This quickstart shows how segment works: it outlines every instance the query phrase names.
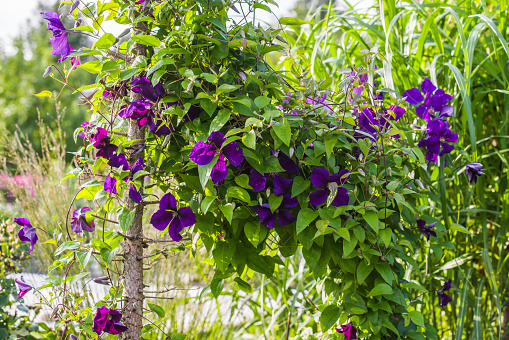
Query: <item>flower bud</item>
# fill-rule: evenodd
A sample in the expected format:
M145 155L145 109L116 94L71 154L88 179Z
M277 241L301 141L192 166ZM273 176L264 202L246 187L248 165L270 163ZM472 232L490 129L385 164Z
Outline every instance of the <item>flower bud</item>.
M43 76L44 78L49 76L51 75L52 67L51 65L47 67L43 74Z

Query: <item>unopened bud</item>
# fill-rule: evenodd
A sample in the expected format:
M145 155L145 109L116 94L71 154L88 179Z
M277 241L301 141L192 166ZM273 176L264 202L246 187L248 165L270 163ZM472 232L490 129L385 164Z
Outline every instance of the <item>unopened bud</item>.
M52 67L51 65L47 67L43 74L43 76L44 78L50 76L50 75L52 71Z
M72 5L70 9L69 14L71 14L78 6L80 2L80 0L75 0L72 4Z
M108 276L104 276L102 277L98 277L93 279L94 282L98 284L106 285L110 285L109 278Z

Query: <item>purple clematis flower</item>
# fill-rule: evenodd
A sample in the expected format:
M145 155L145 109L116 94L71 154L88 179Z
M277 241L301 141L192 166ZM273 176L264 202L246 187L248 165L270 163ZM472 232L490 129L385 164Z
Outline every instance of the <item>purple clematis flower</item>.
M88 207L84 207L79 209L75 209L73 212L71 223L71 228L74 232L79 233L83 232L83 230L90 232L93 232L95 229L95 225L93 220L90 224L87 221L86 217L86 213L92 211L92 209Z
M357 332L353 325L347 324L343 325L342 324L339 328L335 328L338 333L343 333L345 338L345 340L357 340Z
M448 281L444 282L443 287L437 290L439 300L439 304L442 308L446 306L448 303L452 302L452 298L443 291L448 291L451 287L452 280L450 278Z
M348 174L348 170L344 169L339 172L334 174L331 176L326 169L319 168L313 170L310 177L312 183L315 188L320 189L311 193L309 197L309 202L314 205L320 205L326 202L329 195L334 186L337 188L337 193L331 204L336 207L348 205L349 199L348 190L342 187L350 177Z
M307 104L314 105L327 109L328 114L332 114L334 113L332 107L328 101L326 100L327 96L325 93L324 95L315 97L316 98L311 97L307 97L305 101Z
M468 177L470 184L478 182L477 181L477 176L483 175L484 174L483 170L483 166L482 164L478 162L474 162L466 165L466 173Z
M145 168L145 164L144 159L143 157L139 157L135 162L132 167L131 172L133 175L140 171L141 171Z
M97 157L102 157L109 160L113 155L113 153L119 148L115 145L110 143L110 138L107 134L107 130L101 127L97 127L97 132L91 136L91 141L94 147L98 150L96 154Z
M161 231L165 230L169 226L168 231L171 238L176 242L178 242L182 240L180 233L184 228L194 225L196 222L196 214L188 207L183 207L177 210L177 202L175 198L171 193L166 193L161 199L159 206L159 210L153 214L150 223L157 229Z
M217 131L211 133L207 140L210 143L206 143L201 141L196 144L190 152L189 157L192 161L199 165L206 165L210 163L217 154L219 159L212 169L211 177L215 184L224 180L228 174L225 158L229 160L232 165L236 167L240 166L244 159L244 153L236 141L233 141L228 144L223 146L223 143L227 140L224 137L223 133Z
M147 77L141 77L133 80L130 84L133 86L132 91L140 94L144 99L149 100L153 102L157 102L160 99L165 96L165 91L162 85L159 83L154 87L151 82Z
M282 226L290 224L297 219L287 210L294 208L298 205L298 201L296 197L292 198L290 194L285 194L280 205L276 211L272 212L268 204L257 205L252 207L255 212L259 217L259 222L265 226L270 229L274 228L276 222L277 220L278 225Z
M70 334L69 336L71 340L79 340L79 337L73 334Z
M127 108L119 113L119 116L123 118L130 118L136 120L138 125L140 129L146 125L150 128L154 128L154 120L155 116L152 108L152 104L146 101L135 99L131 103Z
M249 178L249 186L251 186L253 192L260 192L264 190L267 181L267 177L263 175L255 169L251 169L250 171Z
M38 237L36 233L36 228L32 226L28 219L26 218L14 218L14 222L19 225L23 228L18 232L18 236L21 241L26 241L30 242L31 246L30 247L30 254L33 250L34 246L37 242L38 241Z
M426 221L422 219L418 219L420 220L417 220L417 227L421 233L425 236L428 241L429 241L430 236L432 236L436 237L437 235L435 231L433 229L435 226L437 222L426 225Z
M22 298L25 294L33 288L33 287L29 285L24 281L23 276L21 276L20 279L21 280L15 279L15 281L18 285L18 290L19 288L18 295L18 300Z
M78 133L78 137L82 138L86 138L87 134L90 133L90 130L95 127L95 124L91 124L90 122L86 121L81 124L81 128L83 128L83 131L81 131Z
M111 175L113 174L110 172L105 179L104 184L104 190L109 193L114 194L118 194L116 184L117 181L115 177Z
M52 45L53 50L51 55L59 55L62 57L57 61L62 62L67 59L71 52L71 47L68 41L68 34L66 30L59 17L59 14L55 12L41 12L45 20L48 20L47 29L51 31L53 35L49 40Z
M108 308L104 306L99 308L98 308L93 322L93 326L92 331L100 335L104 332L111 334L119 334L126 331L128 328L121 322L122 314L116 310Z
M277 173L268 173L263 175L256 170L252 168L249 175L249 184L252 188L252 192L260 192L265 189L268 178L272 177L274 189L274 193L277 197L285 194L289 192L291 188L293 183L293 179L288 179L281 176Z
M438 118L449 117L453 115L453 110L452 106L446 104L453 98L451 95L446 94L444 90L438 88L426 77L421 85L421 91L416 88L409 89L403 93L403 96L408 103L414 105L419 105L416 109L417 115L422 119L428 122L428 123L436 118L435 113L438 113Z
M447 143L456 143L458 140L458 135L452 132L449 127L449 122L440 120L436 119L438 120L433 120L428 123L428 130L426 136L428 137L425 139L420 141L418 144L419 147L426 147L427 149L426 159L430 162L436 163L438 161L438 157L451 152L454 148L454 146Z

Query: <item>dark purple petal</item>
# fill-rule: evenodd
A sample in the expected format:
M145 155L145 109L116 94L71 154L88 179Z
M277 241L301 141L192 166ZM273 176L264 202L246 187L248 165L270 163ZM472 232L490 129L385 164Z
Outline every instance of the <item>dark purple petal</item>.
M452 302L452 298L448 295L445 293L441 292L441 294L439 291L438 295L439 301L439 305L442 307L444 307L451 302Z
M259 217L259 222L263 225L270 229L274 228L277 215L274 213L272 213L267 203L263 205L253 206L252 208Z
M218 160L212 169L211 174L211 178L216 184L222 181L226 178L228 174L228 170L226 166L226 163L223 156L221 155L220 155Z
M430 117L429 110L423 103L416 108L416 113L418 117L426 121L426 122L430 122Z
M296 219L290 212L284 211L279 211L277 215L278 215L278 225L280 226L284 226L290 224L296 220Z
M194 212L188 207L183 207L178 210L178 217L180 220L183 229L184 228L194 225L196 222L196 216Z
M141 194L137 189L135 185L131 183L129 186L129 195L131 200L137 204L140 204L142 201L142 196Z
M59 55L62 57L57 61L61 62L65 60L71 52L71 46L69 45L67 31L62 23L59 18L59 14L55 12L41 12L44 19L48 20L47 30L51 31L53 35L49 40L52 45L52 55Z
M276 196L280 196L286 194L290 191L292 187L293 181L292 179L287 179L277 174L273 175L274 193Z
M453 151L454 149L454 145L451 145L447 143L441 143L442 150L439 155L441 156L445 154L447 154Z
M432 236L436 237L436 232L432 229L435 227L436 223L437 222L433 223L426 225L425 226L426 221L422 219L418 219L420 220L417 220L417 227L421 233L425 236L428 241L430 240L428 239Z
M131 170L132 174L136 174L137 172L142 171L145 167L145 163L143 157L139 157L135 162Z
M322 190L318 190L314 192L311 193L309 197L309 203L313 205L320 205L326 202L327 198L329 194L329 190L328 189L324 189Z
M129 164L124 154L114 154L109 158L108 165L109 165L116 168L120 168L126 171L130 169Z
M127 330L128 328L120 321L122 316L121 313L116 310L111 309L109 312L108 321L105 326L103 331L107 333L112 334L114 335L119 334Z
M150 223L157 229L161 231L165 230L173 219L175 213L171 211L159 210L152 215Z
M338 173L332 175L330 179L330 182L336 182L338 185L342 185L346 184L349 179L350 179L349 170L345 169L343 169L338 172Z
M168 232L173 241L178 242L182 240L184 238L180 234L183 228L180 219L176 216L171 220Z
M172 194L168 192L161 198L159 205L159 210L166 211L166 210L170 210L176 212L177 210L177 202L175 198Z
M224 146L222 150L223 155L230 161L230 163L236 167L240 166L244 160L244 154L242 149L235 140L232 142Z
M286 194L283 199L279 208L280 209L289 209L294 208L299 204L298 201L297 197L293 197L293 199L290 194Z
M449 105L444 105L441 110L439 116L440 118L447 117L452 117L454 114L453 107Z
M200 141L194 146L189 155L189 158L194 162L199 165L206 165L210 163L214 157L218 152L217 147L213 145Z
M310 178L311 182L315 188L321 188L326 187L330 180L330 175L327 169L317 168L312 171Z
M34 287L28 285L24 280L22 275L20 278L20 280L16 279L14 280L18 285L18 299L20 299L29 291Z
M433 93L437 88L426 76L425 78L421 85L421 90L425 93Z
M108 160L113 157L114 152L116 151L118 147L116 145L112 144L106 144L106 145L99 147L97 153L96 152L96 157L100 157L104 158Z
M336 196L332 202L331 205L338 207L340 206L344 206L348 205L349 201L349 199L348 190L342 187L338 187L337 195Z
M263 175L256 170L255 169L251 169L249 177L249 186L251 186L253 192L259 192L265 189L266 181L267 181L267 177Z
M417 105L422 102L424 98L421 92L416 88L411 88L403 93L403 96L408 103L413 105Z
M105 179L104 184L104 190L109 193L114 194L118 194L116 186L116 182L117 182L116 178L114 176L113 177L111 172L110 172Z
M154 102L159 101L160 97L152 85L150 80L146 77L135 78L131 83L133 92L140 93L144 99ZM164 90L161 86L157 91L164 96Z
M299 168L297 164L288 156L283 152L279 152L277 156L279 160L281 167L285 170L287 174L298 174L299 172Z
M222 145L226 139L225 137L224 139L224 134L218 131L216 131L211 133L207 140L217 147L219 150L222 146Z

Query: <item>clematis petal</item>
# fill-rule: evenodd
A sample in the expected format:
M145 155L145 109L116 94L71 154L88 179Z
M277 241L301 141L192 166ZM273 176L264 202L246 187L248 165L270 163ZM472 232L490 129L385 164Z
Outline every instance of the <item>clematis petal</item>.
M177 212L177 202L174 196L169 192L168 191L161 199L159 205L159 210L165 211L169 210Z
M312 171L310 178L311 182L316 189L326 187L330 180L330 176L329 172L325 169L321 168L317 168Z
M421 90L426 93L433 93L437 88L426 76L425 78L421 85Z
M299 204L298 201L297 197L293 197L293 199L290 194L285 194L280 206L280 209L289 209L294 208Z
M226 166L226 163L222 155L220 155L218 160L212 169L211 174L211 178L216 184L222 181L226 178L228 174L228 170Z
M113 167L118 168L125 170L125 171L130 170L130 167L127 160L125 155L123 154L114 154L109 158L108 165L109 165Z
M101 335L105 327L108 320L109 309L107 307L103 306L99 308L98 308L96 312L96 314L93 321L93 326L92 330L99 335Z
M442 151L438 154L441 155L448 154L454 150L454 145L451 145L447 143L441 143Z
M263 175L256 170L255 169L251 169L249 176L249 186L251 186L253 192L259 192L265 189L267 178L267 177Z
M277 214L278 216L278 225L280 226L284 226L290 224L296 220L296 218L289 212L282 210Z
M196 222L196 216L194 212L188 207L183 207L178 210L178 216L181 222L182 226L182 228L185 228L194 225Z
M142 171L145 167L145 163L143 157L139 157L135 162L132 167L131 172L132 174L136 174L137 172Z
M178 242L182 240L184 238L180 234L183 228L182 224L180 220L176 215L175 218L170 222L170 226L169 227L168 232L173 241Z
M262 205L254 206L252 207L255 212L259 217L259 222L263 225L270 229L274 227L277 215L271 212L270 208L269 208L268 204L264 204Z
M223 146L222 145L226 139L224 136L224 134L218 131L213 131L207 139L207 141L211 142L214 145L219 149Z
M403 93L403 97L409 104L416 105L420 103L424 100L424 98L421 92L416 88L411 88Z
M313 205L320 205L326 202L327 198L329 194L329 190L328 189L324 189L322 190L318 190L314 192L311 193L309 197L309 203Z
M279 152L277 156L280 164L282 168L286 171L287 174L298 174L299 172L299 168L297 164L288 156L283 152Z
M293 179L287 179L277 174L273 175L274 193L276 196L280 196L288 193L291 189L293 183Z
M336 196L332 202L331 205L338 207L340 206L344 206L348 205L349 201L349 197L348 190L342 187L338 187L338 191Z
M27 284L24 280L22 274L19 280L17 279L13 280L18 284L18 300L22 298L26 293L30 291L33 287Z
M112 194L118 194L116 185L117 181L115 177L113 176L112 175L111 171L105 179L104 184L104 191L105 191Z
M194 146L189 155L189 158L195 163L199 165L206 165L210 163L218 151L216 146L200 141Z
M223 155L230 161L230 163L236 167L240 166L244 160L244 154L242 149L235 140L232 142L224 146L222 150Z
M172 220L174 216L174 213L170 211L160 210L158 210L152 215L150 223L157 229L161 231L165 230L168 226Z
M135 185L131 183L129 186L129 195L131 200L137 204L141 204L142 200L142 196L140 192L137 189Z
M34 246L37 242L38 241L38 237L36 233L36 228L32 226L28 219L24 218L16 218L15 217L14 222L19 225L23 228L18 232L18 236L21 241L31 242L30 243L30 254L33 250Z

